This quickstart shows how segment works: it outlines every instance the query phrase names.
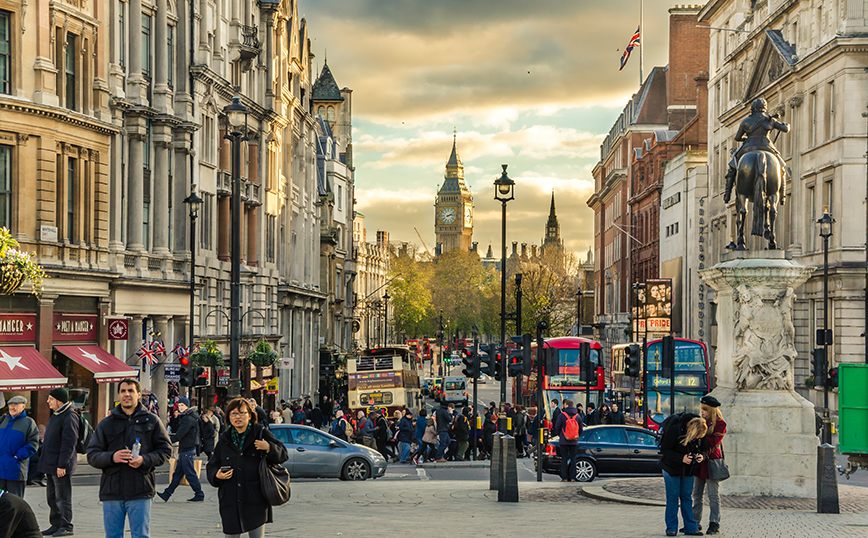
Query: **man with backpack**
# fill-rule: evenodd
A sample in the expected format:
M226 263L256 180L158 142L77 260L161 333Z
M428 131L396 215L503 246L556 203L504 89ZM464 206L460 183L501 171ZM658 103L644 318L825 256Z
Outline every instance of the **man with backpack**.
M331 426L330 433L342 440L349 442L350 436L353 432L353 428L345 418L341 409L337 409L334 413L334 419Z
M45 536L66 536L73 535L72 512L72 498L71 477L75 471L77 459L76 446L79 439L80 416L75 412L73 403L69 401L68 391L63 388L54 388L49 394L47 402L51 412L50 419L45 431L42 456L40 460L40 471L44 473L48 479L46 497L50 512L50 527L41 533Z
M578 415L578 411L571 400L565 399L563 402L564 408L561 414L559 415L554 427L554 435L558 436L559 442L561 461L561 474L562 482L572 482L576 481L576 457L578 440L582 430L582 425Z

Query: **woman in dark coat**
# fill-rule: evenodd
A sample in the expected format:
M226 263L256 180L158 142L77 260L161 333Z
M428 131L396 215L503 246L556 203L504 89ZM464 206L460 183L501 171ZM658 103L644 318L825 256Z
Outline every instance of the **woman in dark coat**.
M208 416L209 415L203 413L200 417L200 422L199 427L201 451L206 454L209 459L214 451L215 443L214 438L215 428L213 423Z
M289 457L283 444L277 440L268 429L256 423L256 410L243 398L236 398L228 404L226 411L231 427L219 439L213 455L207 465L207 475L209 483L218 489L219 508L224 532L228 537L235 538L247 531L249 538L261 538L264 533L264 524L273 522L272 508L262 495L259 474L260 461L264 457L272 464L283 464ZM221 467L231 467L226 472Z

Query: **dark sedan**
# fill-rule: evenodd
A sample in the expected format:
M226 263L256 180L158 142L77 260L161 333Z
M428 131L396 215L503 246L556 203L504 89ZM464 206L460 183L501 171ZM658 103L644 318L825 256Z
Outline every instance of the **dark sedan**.
M660 455L655 432L636 426L612 425L586 427L579 438L577 453L577 479L581 482L589 482L595 479L598 474L660 474L658 462ZM559 441L557 436L549 440L542 458L543 472L560 475L561 459L557 451Z

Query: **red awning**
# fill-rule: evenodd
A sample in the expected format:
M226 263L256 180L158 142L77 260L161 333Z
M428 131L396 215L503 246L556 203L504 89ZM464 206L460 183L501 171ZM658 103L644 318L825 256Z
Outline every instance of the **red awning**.
M63 346L55 346L56 350L93 373L97 383L105 383L116 382L126 378L136 378L137 372L133 368L96 345L67 345Z
M27 346L16 347L0 347L0 391L45 390L67 386L67 378L62 376L35 348Z

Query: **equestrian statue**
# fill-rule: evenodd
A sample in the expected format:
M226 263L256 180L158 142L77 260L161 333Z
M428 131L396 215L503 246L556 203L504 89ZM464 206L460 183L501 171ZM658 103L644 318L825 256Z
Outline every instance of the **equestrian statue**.
M777 249L775 234L775 224L778 203L784 204L784 186L787 175L786 167L782 157L769 136L770 131L788 132L790 128L789 124L777 120L778 114L770 116L766 115L767 103L763 98L756 98L751 105L751 115L742 121L735 137L736 142L744 142L730 161L726 179L724 202L729 204L735 186L737 212L736 219L737 250L745 250L744 228L747 211L747 199L751 199L753 203L753 212L751 234L763 237L768 240L768 250Z

